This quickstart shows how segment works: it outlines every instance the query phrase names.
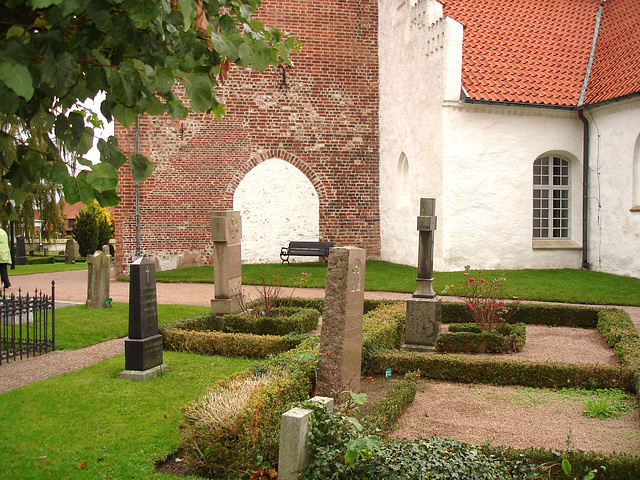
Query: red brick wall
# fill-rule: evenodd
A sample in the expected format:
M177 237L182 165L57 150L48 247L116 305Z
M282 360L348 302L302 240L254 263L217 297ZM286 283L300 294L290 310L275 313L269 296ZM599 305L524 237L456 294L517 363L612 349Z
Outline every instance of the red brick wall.
M210 263L210 219L212 211L232 209L234 190L247 172L260 162L276 157L289 162L301 170L317 189L320 205L320 239L365 248L370 259L380 254L379 195L379 158L377 0L333 0L318 2L303 0L264 0L257 16L266 24L286 31L300 39L304 49L291 55L295 65L285 73L288 87L282 86L282 69L272 68L261 74L233 68L225 85L219 88L218 97L228 111L219 124L212 115L191 115L188 119L176 121L167 118L142 118L140 124L140 150L156 164L154 175L140 186L141 252L147 256L179 254L187 250L203 250L202 262ZM121 170L119 193L123 201L116 209L116 253L119 272L131 261L135 251L135 205L134 184L124 166ZM127 132L117 125L116 132L122 149L130 153L134 148L134 127Z

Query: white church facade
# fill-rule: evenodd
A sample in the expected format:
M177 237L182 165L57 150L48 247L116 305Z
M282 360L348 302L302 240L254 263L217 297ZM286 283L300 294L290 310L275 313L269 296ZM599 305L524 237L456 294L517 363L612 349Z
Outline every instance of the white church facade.
M407 245L417 241L415 222L420 197L437 198L436 270L458 270L467 265L481 269L552 268L586 268L629 276L640 277L640 42L637 26L640 18L640 2L627 0L538 2L456 0L380 2L380 169L381 259L414 265L416 252Z

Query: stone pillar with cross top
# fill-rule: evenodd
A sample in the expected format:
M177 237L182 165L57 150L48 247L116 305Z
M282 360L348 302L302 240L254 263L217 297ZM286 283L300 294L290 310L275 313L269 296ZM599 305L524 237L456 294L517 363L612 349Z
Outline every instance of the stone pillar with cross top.
M241 217L239 211L218 211L213 213L211 223L211 233L214 246L214 290L215 298L211 300L211 312L218 315L240 313L244 301L242 290L241 241L242 236Z
M440 330L442 311L441 301L433 289L434 232L437 226L437 218L435 214L435 208L436 202L434 198L420 198L420 214L417 218L417 228L419 232L417 288L411 299L407 301L407 308L405 338L405 342L402 348L406 350L430 350L434 348L435 340Z

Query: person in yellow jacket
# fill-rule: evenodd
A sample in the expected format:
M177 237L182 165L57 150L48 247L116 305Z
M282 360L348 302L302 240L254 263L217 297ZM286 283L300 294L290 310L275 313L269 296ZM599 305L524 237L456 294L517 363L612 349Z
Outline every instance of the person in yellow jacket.
M8 274L8 265L12 263L9 244L8 235L4 229L0 229L0 278L5 289L10 287L11 285Z

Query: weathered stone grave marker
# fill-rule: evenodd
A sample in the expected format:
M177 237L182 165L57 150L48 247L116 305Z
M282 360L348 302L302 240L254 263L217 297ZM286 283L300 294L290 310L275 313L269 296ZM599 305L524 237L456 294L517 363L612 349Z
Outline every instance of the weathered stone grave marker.
M242 236L241 217L238 211L219 211L213 213L211 224L211 233L214 246L214 290L215 298L211 300L211 309L213 314L228 314L239 313L242 309L243 300L242 289L241 240Z
M442 314L442 307L440 298L434 293L433 285L434 232L437 226L437 218L435 214L435 198L420 198L420 215L417 219L417 228L419 232L418 269L417 288L411 299L407 300L407 307L405 337L405 344L401 347L406 350L432 350L439 332Z
M156 290L155 267L153 262L145 258L139 258L130 265L129 320L129 338L125 340L125 370L119 374L121 378L137 381L145 381L166 371L167 366L163 364L163 341L158 329L157 302Z
M79 246L78 242L74 239L71 238L66 241L65 250L65 263L70 264L74 263L76 259L79 255Z
M87 295L86 308L91 309L105 308L109 306L106 302L110 297L110 274L111 256L97 251L92 255L87 255L88 273Z
M364 302L365 250L353 247L335 247L330 250L327 271L327 276L323 314L316 391L317 395L329 395L332 389L348 390L358 392L360 388L363 314Z
M299 472L305 467L308 462L307 438L309 430L309 423L314 410L296 407L282 414L281 421L278 467L278 480L297 480L300 476ZM333 410L334 402L333 398L316 396L310 400L325 405L329 410Z
M26 265L27 263L26 244L24 235L20 235L16 237L17 252L16 259L16 265Z

